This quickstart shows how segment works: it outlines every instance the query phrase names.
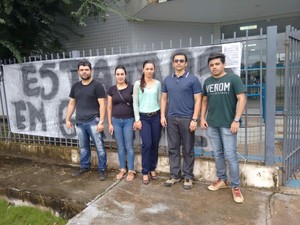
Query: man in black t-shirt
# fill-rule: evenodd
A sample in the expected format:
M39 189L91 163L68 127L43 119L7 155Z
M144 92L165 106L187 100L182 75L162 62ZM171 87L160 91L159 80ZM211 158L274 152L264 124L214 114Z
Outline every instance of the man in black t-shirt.
M80 153L80 170L72 175L76 177L90 171L90 161L91 155L90 140L91 138L95 146L98 159L98 167L99 179L103 182L107 177L106 169L107 165L107 158L102 133L104 129L105 105L105 91L102 84L93 79L92 72L91 63L86 60L78 62L78 73L81 79L81 80L73 85L69 94L70 99L67 110L66 119L66 124L67 128L72 128L73 126L70 120L75 108L76 110L76 130L79 141Z

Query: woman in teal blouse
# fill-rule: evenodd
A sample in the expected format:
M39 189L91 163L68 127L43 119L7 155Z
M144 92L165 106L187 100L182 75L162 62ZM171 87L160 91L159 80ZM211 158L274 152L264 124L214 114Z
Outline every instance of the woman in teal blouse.
M148 60L143 63L143 72L141 80L136 81L134 85L133 96L133 105L135 121L134 127L139 130L142 141L142 165L143 183L147 185L150 181L149 176L153 179L157 179L157 175L155 171L158 159L158 152L160 136L161 132L160 115L160 106L161 86L161 82L155 79L154 78L155 65L153 61Z

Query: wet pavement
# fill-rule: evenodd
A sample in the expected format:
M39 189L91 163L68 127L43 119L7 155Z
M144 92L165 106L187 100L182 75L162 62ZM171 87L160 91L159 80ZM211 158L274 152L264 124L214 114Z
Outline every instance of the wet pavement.
M68 225L131 224L137 225L142 224L162 224L182 225L189 224L206 224L210 225L227 224L283 225L288 224L299 224L300 218L300 189L282 188L278 190L266 190L241 187L245 200L244 204L237 204L233 202L230 189L225 189L215 192L208 191L206 183L195 181L192 190L184 190L182 181L169 188L163 186L163 182L167 179L168 174L159 174L159 180L152 180L149 185L144 185L141 180L142 176L138 173L136 178L130 182L125 179L117 181L115 177L117 171L110 169L108 179L104 181L99 181L97 172L94 170L77 178L72 178L71 174L79 168L77 167L63 164L45 163L0 155L0 195L5 196L11 200L20 199L25 202L29 201L49 208L64 217L69 218Z

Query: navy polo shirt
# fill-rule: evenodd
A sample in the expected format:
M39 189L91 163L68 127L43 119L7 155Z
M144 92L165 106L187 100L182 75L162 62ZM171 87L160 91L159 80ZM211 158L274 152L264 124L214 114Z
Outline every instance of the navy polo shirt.
M202 92L201 84L198 78L186 71L181 77L177 77L175 74L167 76L164 80L162 88L162 92L168 94L168 101L167 116L170 117L174 116L178 117L191 118L194 112L194 95Z

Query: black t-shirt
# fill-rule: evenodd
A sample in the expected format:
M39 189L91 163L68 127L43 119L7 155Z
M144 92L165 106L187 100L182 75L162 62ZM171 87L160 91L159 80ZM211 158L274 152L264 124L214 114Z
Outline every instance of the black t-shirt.
M106 97L105 92L105 90L102 84L95 80L93 80L87 85L83 85L80 81L74 84L71 89L69 97L75 99L76 101L76 123L79 124L91 121L92 120L96 117L99 117L99 106L98 99L100 98L104 98Z
M133 105L132 93L133 95L133 85L129 84L128 85L125 89L119 91L125 101L126 102L123 101L118 92L117 89L116 85L110 87L107 93L107 95L111 96L112 98L112 117L117 118L125 119L132 118L134 117L133 108L132 103ZM126 103L129 103L130 105L129 107Z

